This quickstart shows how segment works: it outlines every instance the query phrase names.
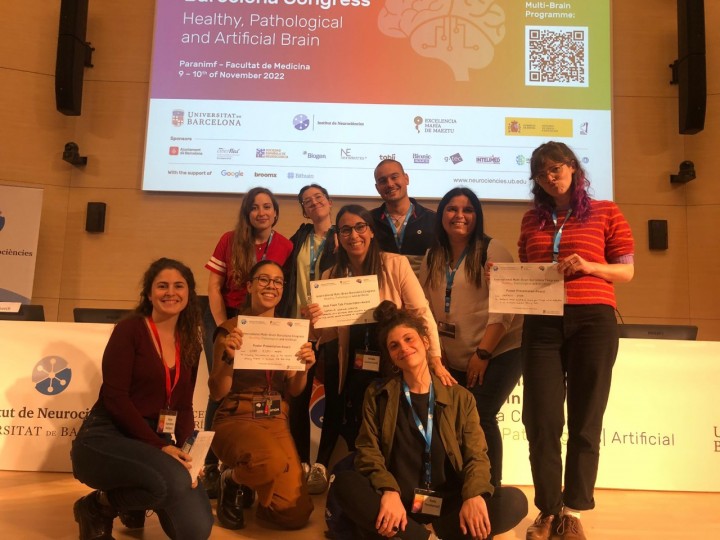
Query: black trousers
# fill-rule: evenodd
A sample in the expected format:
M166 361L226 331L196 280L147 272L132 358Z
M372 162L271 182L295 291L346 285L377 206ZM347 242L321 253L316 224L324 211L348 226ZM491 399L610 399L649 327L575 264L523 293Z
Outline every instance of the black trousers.
M595 505L593 493L598 469L602 422L610 391L612 372L618 349L618 330L613 308L607 305L564 305L564 316L525 316L522 344L522 360L524 391L522 415L529 443L530 461L535 491L535 505L544 513L558 513L564 505L579 510L593 509ZM563 467L561 455L561 439L565 422L564 405L566 398L568 434L563 491Z
M367 477L353 470L337 472L331 488L345 515L357 525L364 533L365 538L384 538L376 534L375 524L380 508L381 494L375 490ZM487 503L493 536L511 530L527 515L528 508L526 496L519 489L512 487L500 487ZM443 501L441 516L423 521L432 524L437 536L445 540L463 540L470 538L462 534L460 527L459 512L463 501L458 496L454 501ZM413 520L413 515L406 507L408 519L406 530L399 532L394 538L412 540L427 540L430 534L420 521Z

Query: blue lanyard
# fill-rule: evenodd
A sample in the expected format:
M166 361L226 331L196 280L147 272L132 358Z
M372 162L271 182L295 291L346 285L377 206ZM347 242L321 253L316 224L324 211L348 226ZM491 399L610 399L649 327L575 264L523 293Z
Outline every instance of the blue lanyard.
M467 253L467 246L462 252L455 266L455 268L450 271L450 264L446 269L446 281L445 300L444 309L445 313L450 313L451 296L454 279L456 273L460 265L464 259Z
M562 224L558 229L557 224L557 214L556 210L553 210L552 217L555 228L555 231L553 239L553 261L554 263L558 262L559 250L560 243L564 227L570 217L572 213L572 209L569 209L567 214Z
M328 234L332 232L332 226L325 235L322 240L319 247L317 257L314 253L314 237L315 239L314 230L310 235L310 265L309 269L310 281L314 280L315 274L316 265L317 261L322 254L327 238Z
M268 250L272 241L274 233L273 229L270 234L261 258L260 260L262 261L266 260ZM258 261L257 260L257 253L256 255L256 262L260 262Z
M408 221L414 210L414 205L411 203L401 228L401 232L399 233L390 215L386 211L386 218L392 230L396 245L399 251L401 250L406 228Z
M434 409L435 408L434 393L434 388L432 382L430 383L428 410L427 430L426 430L417 414L412 406L409 387L403 379L402 385L403 391L411 411L417 427L425 442L424 467L424 480L427 489L430 489L431 481L431 446Z

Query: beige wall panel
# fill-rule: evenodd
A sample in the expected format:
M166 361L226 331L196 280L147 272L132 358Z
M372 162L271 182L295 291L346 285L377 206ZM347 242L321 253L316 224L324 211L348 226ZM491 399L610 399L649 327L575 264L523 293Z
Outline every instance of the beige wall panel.
M720 204L720 182L718 176L720 169L720 94L707 96L707 104L705 124L704 130L698 134L686 136L685 149L685 158L694 162L697 175L696 179L687 184L687 205Z
M718 271L720 264L720 204L688 207L688 238L690 242L690 247L687 261L678 260L676 264L687 265L690 275L690 297L691 314L693 318L720 320L720 282Z
M54 75L55 68L59 21L60 1L36 0L7 0L2 3L2 17L0 17L0 34L2 38L2 47L0 47L0 66L9 69Z
M720 341L720 319L692 319L691 324L698 326L699 329L697 339L703 341Z
M616 97L613 122L614 152L615 201L627 204L685 205L685 187L671 185L669 175L676 172L679 164L683 159L683 139L677 132L677 101L669 98L637 98Z
M634 205L625 204L620 207L631 226L636 245L635 256L635 272L633 280L628 283L616 285L618 308L623 317L690 318L690 305L688 297L689 277L687 265L681 262L687 258L687 250L686 207ZM650 251L648 247L648 232L647 223L649 219L668 219L668 239L669 249L665 251Z
M61 159L65 143L73 139L75 120L57 112L55 105L54 86L54 77L19 71L0 69L0 103L4 103L0 143L3 159L0 171L0 180L9 180L31 184L69 185L71 166Z
M652 96L677 97L677 88L668 84L671 78L671 71L668 66L677 56L676 0L658 0L651 2L641 2L622 0L613 0L612 5L613 59L613 92L615 96Z
M82 116L78 118L78 143L83 154L88 156L88 165L73 172L72 187L106 187L140 189L144 147L147 104L147 84L94 82L90 81L85 84Z
M85 71L85 81L125 81L148 82L151 52L155 2L147 0L91 0L89 4L87 39L96 50L93 54L93 68Z

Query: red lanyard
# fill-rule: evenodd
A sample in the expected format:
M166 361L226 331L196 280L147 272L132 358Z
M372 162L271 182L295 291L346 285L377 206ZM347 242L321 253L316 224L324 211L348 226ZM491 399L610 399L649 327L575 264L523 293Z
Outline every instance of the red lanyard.
M157 328L150 315L148 318L149 325L156 341L160 354L160 359L163 365L165 372L166 402L166 407L170 406L171 395L179 380L180 376L180 368L181 364L180 359L180 352L179 337L176 333L175 346L175 378L173 383L171 384L169 368L164 360L161 342Z
M265 373L266 373L267 387L267 391L269 394L272 390L272 378L273 374L271 370L266 370Z

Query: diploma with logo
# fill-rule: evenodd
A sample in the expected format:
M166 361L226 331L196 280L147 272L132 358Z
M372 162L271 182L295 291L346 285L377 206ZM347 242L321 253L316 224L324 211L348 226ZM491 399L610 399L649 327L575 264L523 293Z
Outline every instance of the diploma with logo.
M489 313L508 313L542 315L563 315L563 307L565 298L564 279L563 274L558 272L555 263L493 263L490 272L489 303Z
M309 329L309 320L247 316L238 315L238 327L242 332L242 346L235 352L234 369L273 370L305 370L305 364L296 355L302 345L308 341Z
M375 322L371 314L380 302L377 275L368 275L315 281L310 282L311 301L318 304L324 313L315 325L315 328L322 328Z

